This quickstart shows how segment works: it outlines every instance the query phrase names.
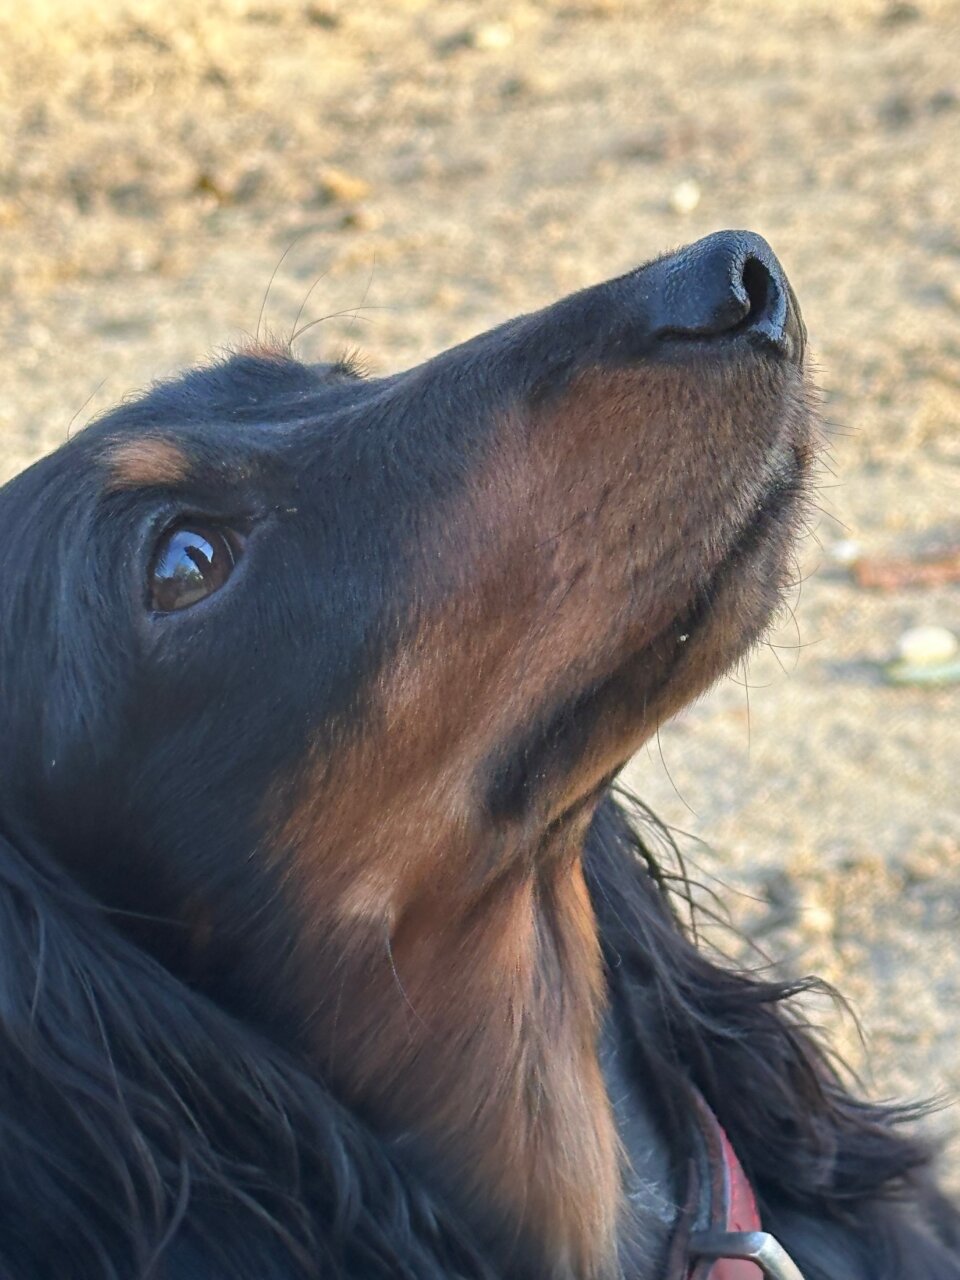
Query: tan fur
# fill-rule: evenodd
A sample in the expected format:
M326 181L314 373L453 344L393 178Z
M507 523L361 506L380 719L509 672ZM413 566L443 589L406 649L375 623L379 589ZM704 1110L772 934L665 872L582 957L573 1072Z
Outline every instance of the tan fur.
M423 868L401 862L394 877L347 886L338 904L339 920L329 921L327 960L334 974L334 999L315 1007L314 1036L321 1065L350 1101L366 1106L386 1126L421 1134L466 1205L494 1211L521 1242L535 1241L560 1274L599 1278L612 1268L620 1197L617 1139L596 1058L602 979L595 928L578 857L581 831L564 832L555 849L543 850L548 866L537 876L524 866L512 866L474 895L459 892L451 871L468 849L438 848L439 824L429 819L436 806L427 798L408 817L407 848L436 850L434 882L404 893L397 883L418 878ZM286 825L281 842L305 849L326 847L330 835L326 805L311 814L307 805ZM403 857L383 826L377 850ZM322 905L315 899L306 909L315 920Z
M191 472L188 456L174 442L158 437L145 436L124 441L112 447L107 458L109 491L120 491L148 487L171 487L183 483Z
M373 685L360 736L329 757L321 751L298 778L279 783L266 816L302 914L304 991L319 1062L349 1100L361 1103L389 1129L421 1135L465 1203L493 1207L519 1240L536 1243L547 1265L542 1274L597 1280L616 1273L616 1229L621 1206L618 1143L595 1051L604 985L595 926L579 861L590 810L581 805L671 710L708 684L737 652L739 609L719 598L707 643L681 650L668 629L722 559L746 473L763 493L773 392L758 387L755 406L736 404L722 378L668 369L584 374L553 407L523 421L509 417L500 424L485 464L448 510L432 511L421 533L422 575L419 610ZM638 658L653 679L642 706L612 707L569 775L546 779L530 814L496 823L484 807L490 760L545 711ZM740 498L744 523L751 509L749 494ZM709 422L709 438L690 441ZM694 512L689 492L704 495Z
M251 338L239 345L238 354L256 359L266 360L287 361L292 359L289 341L269 332L262 338Z

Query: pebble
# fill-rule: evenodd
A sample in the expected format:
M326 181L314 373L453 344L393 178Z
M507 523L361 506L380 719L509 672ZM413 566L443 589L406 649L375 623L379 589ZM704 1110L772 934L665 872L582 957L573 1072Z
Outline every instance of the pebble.
M673 212L681 216L689 215L698 207L702 194L700 184L694 179L690 178L682 181L675 186L670 194L669 203Z
M803 904L800 909L797 922L802 931L808 935L828 938L834 934L836 929L836 922L835 913L826 905L820 902L812 902L808 904Z
M852 565L860 558L863 548L861 543L853 539L839 539L828 546L828 553L831 559L836 565L848 566Z
M504 22L492 22L479 25L470 33L470 43L475 49L489 51L498 51L508 47L514 42L514 32L511 24Z
M900 636L897 646L897 657L903 661L919 665L934 665L948 661L960 653L960 642L952 632L944 627L936 625L924 625L907 630Z
M885 673L890 681L900 684L937 684L960 683L960 641L953 632L939 625L925 625L907 630L900 636L896 649L896 657L885 666Z
M346 203L364 199L370 192L370 185L364 179L334 168L328 168L320 174L317 188L320 199L325 203Z

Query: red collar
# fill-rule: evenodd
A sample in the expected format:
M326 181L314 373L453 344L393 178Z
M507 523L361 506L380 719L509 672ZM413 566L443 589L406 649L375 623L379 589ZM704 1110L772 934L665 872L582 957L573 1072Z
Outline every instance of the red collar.
M692 1212L693 1227L686 1239L687 1256L691 1261L686 1272L687 1280L780 1280L803 1280L801 1272L774 1237L764 1232L754 1191L727 1135L715 1114L700 1094L694 1091L700 1150L693 1177Z

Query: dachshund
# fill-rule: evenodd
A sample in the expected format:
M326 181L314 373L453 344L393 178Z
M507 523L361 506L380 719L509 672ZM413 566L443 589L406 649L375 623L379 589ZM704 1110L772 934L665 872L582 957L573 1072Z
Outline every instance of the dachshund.
M859 1101L791 1001L805 984L762 981L706 956L681 921L654 834L617 792L618 770L667 717L706 689L763 636L781 600L817 461L818 427L800 310L779 262L759 235L723 231L391 376L367 377L350 361L305 365L282 344L252 344L122 403L0 489L0 1276L9 1280L726 1280L959 1280L960 1217L934 1180L931 1149L909 1127L917 1112Z

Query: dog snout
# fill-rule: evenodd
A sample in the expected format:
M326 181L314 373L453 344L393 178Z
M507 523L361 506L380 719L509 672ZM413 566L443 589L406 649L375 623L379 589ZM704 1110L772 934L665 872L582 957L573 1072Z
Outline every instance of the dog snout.
M722 231L706 237L661 262L659 286L650 301L655 337L667 342L692 339L720 344L742 336L799 363L802 358L806 335L800 310L783 268L765 240L757 234L740 231Z

